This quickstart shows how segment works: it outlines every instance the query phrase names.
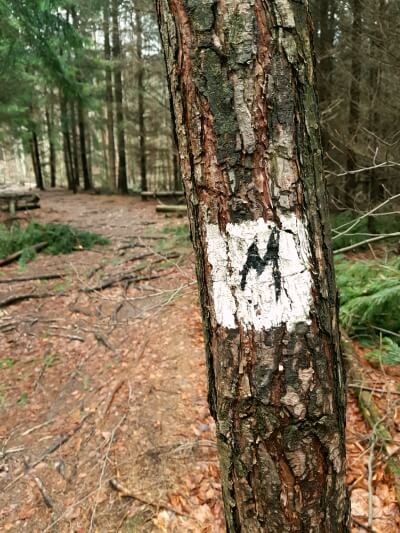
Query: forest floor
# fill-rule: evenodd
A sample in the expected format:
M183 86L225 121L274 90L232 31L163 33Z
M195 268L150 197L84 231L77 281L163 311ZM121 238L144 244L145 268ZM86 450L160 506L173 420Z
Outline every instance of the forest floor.
M202 330L195 279L193 254L185 237L184 220L156 215L154 202L116 196L76 195L58 191L42 194L41 209L25 215L41 222L58 222L109 236L110 245L63 256L40 255L22 271L16 264L1 268L0 280L0 529L5 532L113 533L118 532L224 532L214 424L208 412ZM355 522L364 525L373 517L371 531L393 533L400 530L400 515L393 490L377 445L371 445L370 431L364 423L353 395L349 394L347 427L348 473ZM364 368L370 384L384 392L376 396L391 418L393 428L400 430L400 372L368 367ZM23 278L56 274L57 279L23 281ZM354 525L353 532L367 530Z

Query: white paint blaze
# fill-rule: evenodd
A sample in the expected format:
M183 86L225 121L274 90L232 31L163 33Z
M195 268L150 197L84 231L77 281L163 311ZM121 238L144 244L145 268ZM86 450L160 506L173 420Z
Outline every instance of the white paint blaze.
M216 316L218 323L226 328L235 329L240 322L246 329L254 327L257 332L286 324L288 330L292 331L297 323L310 321L309 315L311 302L312 278L310 272L310 252L307 232L303 223L294 214L280 216L281 226L279 230L274 222L266 222L262 219L235 224L229 223L226 228L226 233L221 233L217 224L207 224L207 238L208 260L212 267L213 297ZM265 261L260 272L253 266L248 269L246 281L243 287L243 270L248 260L248 253L250 246L257 244L259 258L265 257L272 232L279 233L279 249L275 268L280 274L280 290L276 289L276 271L274 276L274 261Z

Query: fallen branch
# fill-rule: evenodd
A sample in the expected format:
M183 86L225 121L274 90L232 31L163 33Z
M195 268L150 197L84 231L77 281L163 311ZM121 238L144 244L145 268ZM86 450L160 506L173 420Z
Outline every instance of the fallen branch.
M41 275L24 276L12 278L0 278L0 284L5 284L30 281L43 280L48 280L64 278L65 274L43 274Z
M133 243L129 243L122 245L117 248L117 251L119 251L134 248L138 247L143 248L145 248L145 245L137 242Z
M144 505L152 507L156 509L163 509L173 513L179 516L190 517L188 514L177 510L173 507L169 505L160 502L154 503L135 494L130 491L122 485L119 481L112 477L109 482L111 487L115 490L120 493L122 497L130 498L135 500Z
M360 387L355 394L356 394L361 412L365 420L372 430L384 453L387 457L387 468L393 477L394 488L398 504L400 504L400 460L391 453L390 448L396 446L393 438L390 432L383 422L385 418L380 411L373 398L373 393ZM357 357L354 353L351 341L347 335L342 332L342 346L347 362L350 379L356 383L363 383L363 369Z
M35 299L46 298L55 296L57 295L53 293L29 293L13 294L6 297L0 300L0 308L25 300L30 299ZM56 294L60 296L61 293Z
M102 333L97 331L94 331L93 333L97 341L102 344L108 349L115 354L116 354L116 350Z
M84 416L80 422L74 429L67 433L60 435L56 441L35 461L33 463L27 464L25 470L7 485L4 489L5 491L14 485L28 473L46 459L50 455L56 451L74 436L83 426L85 422L93 413L89 413Z
M3 266L7 265L16 260L20 258L26 249L25 249L14 253L0 260L0 267ZM28 247L31 249L37 252L43 249L48 246L48 242L41 242L34 245Z
M116 434L120 426L125 422L128 415L124 414L112 431L109 439L107 449L104 457L101 471L97 490L94 504L92 512L89 526L88 533L91 533L94 527L96 512L98 504L98 494L102 486L105 473L109 458L110 451Z
M394 233L381 235L361 241L334 251L334 254L337 254L346 252L370 243L390 238L399 237L400 237L400 232L396 232Z
M154 277L160 277L159 275L155 276L132 276L132 274L145 270L146 268L150 268L154 265L169 259L180 257L178 253L172 253L165 256L154 261L150 264L142 265L135 268L129 271L107 279L95 286L87 287L80 289L81 292L89 292L100 291L110 287L118 283L124 282L129 283L151 279L154 279Z
M102 418L103 420L106 416L116 395L120 389L124 384L126 380L120 380L115 386L111 392L107 403L103 412Z
M41 494L46 506L51 509L54 510L55 508L55 504L46 489L41 479L36 476L32 476Z

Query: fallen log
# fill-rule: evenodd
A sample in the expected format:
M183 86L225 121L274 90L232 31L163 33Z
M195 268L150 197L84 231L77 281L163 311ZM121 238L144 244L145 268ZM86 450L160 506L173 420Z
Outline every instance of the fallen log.
M0 267L3 266L7 265L20 258L26 249L25 250L21 250L10 255L0 260ZM37 252L43 249L48 246L48 242L41 242L36 244L29 247L31 249Z
M183 197L185 192L181 191L145 191L141 193L141 195L142 199L147 200L145 199L152 198L166 198Z
M157 206L156 207L156 212L161 213L181 213L183 214L187 212L187 207L182 205L159 205Z
M367 389L363 389L362 385L364 381L363 372L363 368L354 352L350 338L342 330L342 347L347 362L347 366L350 380L361 387L352 390L358 401L361 412L365 420L375 435L376 440L378 441L387 460L386 465L388 470L392 476L396 498L400 506L400 461L393 452L397 453L398 448L389 430L384 423L385 417L380 411L373 398L373 392Z

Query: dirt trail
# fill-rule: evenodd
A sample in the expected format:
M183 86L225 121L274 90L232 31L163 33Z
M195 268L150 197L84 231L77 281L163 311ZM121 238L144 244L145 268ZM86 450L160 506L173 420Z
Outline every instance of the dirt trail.
M62 278L0 284L0 302L17 295L24 297L17 304L0 307L0 531L39 533L191 532L216 533L224 532L214 425L207 408L202 328L198 308L193 259L181 219L168 219L155 213L154 203L114 196L72 195L60 191L42 194L42 208L28 216L41 221L66 223L110 237L110 245L57 257L40 254L22 273L16 264L1 269L0 279L61 273ZM350 394L347 417L348 482L351 489L355 532L366 530L355 523L368 523L368 493L373 489L373 531L395 533L400 529L400 514L379 450L375 448L372 482L368 483L370 459L370 431L363 421L354 398ZM392 395L380 395L381 402L391 402L392 427L400 427L398 376L389 381L387 371L368 368L369 381L394 391Z
M21 282L0 286L0 300L12 294L54 294L46 297L25 300L0 310L1 345L0 370L0 531L35 532L198 531L223 531L213 422L209 416L206 400L204 358L192 259L187 246L182 247L174 232L165 233L163 227L182 224L181 220L156 216L153 202L142 203L139 199L85 195L74 196L57 192L43 194L42 207L33 217L39 221L69 223L82 229L98 232L111 238L109 246L58 257L40 255L25 269L24 276L48 273L64 273L62 280ZM87 290L123 274L126 279L103 290ZM21 275L16 265L1 269L7 278Z

